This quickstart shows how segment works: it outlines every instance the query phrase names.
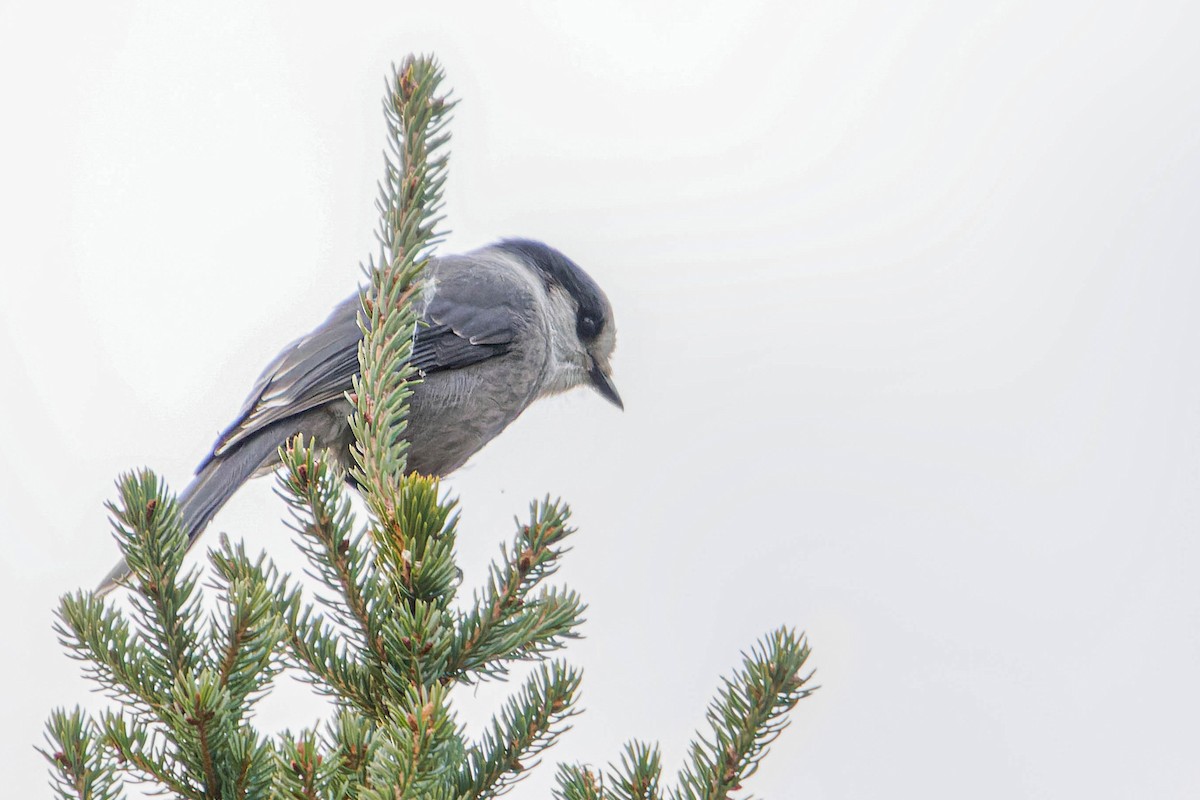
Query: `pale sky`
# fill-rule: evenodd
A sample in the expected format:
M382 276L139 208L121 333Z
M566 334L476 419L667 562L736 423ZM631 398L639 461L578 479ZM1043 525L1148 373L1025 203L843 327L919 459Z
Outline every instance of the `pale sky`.
M6 709L0 740L8 796L47 796L45 765L33 750L51 706L100 705L50 632L58 595L98 581L116 558L102 506L119 471L147 464L180 490L267 360L353 290L373 242L375 184L385 140L380 102L389 65L411 51L436 52L461 103L454 120L446 252L517 234L546 240L584 266L613 299L619 332L615 377L627 405L623 415L587 390L536 405L445 485L462 500L461 564L471 588L533 497L563 495L581 530L559 576L589 602L585 635L566 655L585 670L583 717L547 759L608 763L630 737L659 741L672 774L718 683L760 635L785 622L809 633L821 689L802 705L747 790L769 798L963 797L1193 797L1200 782L1200 590L1200 321L1200 7L1193 3L950 2L366 3L334 12L329 4L205 2L0 3L0 209L3 213L0 372L6 378L0 470ZM299 568L268 478L242 490L210 527ZM315 723L323 707L287 684L257 718L266 731ZM463 693L462 720L475 726L508 686ZM554 769L545 763L512 797L547 797Z

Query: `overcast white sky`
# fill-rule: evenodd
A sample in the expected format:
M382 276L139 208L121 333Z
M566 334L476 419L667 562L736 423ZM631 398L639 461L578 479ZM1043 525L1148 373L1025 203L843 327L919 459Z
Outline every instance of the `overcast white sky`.
M45 796L45 768L32 749L50 706L97 703L49 630L57 596L103 576L115 557L102 506L119 471L149 464L180 489L265 362L354 288L371 241L384 131L379 105L389 64L411 51L436 51L458 96L448 201L451 251L513 234L542 238L574 257L609 292L619 325L616 377L628 409L623 415L586 391L538 404L447 484L463 501L462 565L472 586L531 498L559 493L573 504L581 532L560 576L590 602L585 638L568 655L585 669L584 715L551 758L607 763L629 737L660 741L673 772L719 680L761 634L784 622L809 631L820 684L747 789L771 798L1194 796L1200 783L1200 590L1200 321L1200 7L1193 3L677 2L356 4L204 2L0 3L0 271L0 370L6 387L0 419L5 719L0 740L8 796ZM214 524L295 566L269 479L242 491ZM322 711L290 685L259 717L267 729L313 723ZM513 796L546 797L554 769L547 763ZM490 686L463 709L468 721L501 694Z

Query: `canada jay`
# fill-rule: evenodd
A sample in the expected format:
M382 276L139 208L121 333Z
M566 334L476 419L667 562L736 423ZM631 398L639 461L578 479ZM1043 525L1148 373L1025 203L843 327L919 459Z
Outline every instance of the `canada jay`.
M535 241L512 238L466 254L432 259L425 268L412 360L420 379L409 400L408 471L440 476L453 472L512 422L533 401L586 383L619 407L624 407L611 378L610 360L616 339L612 310L604 293L580 267L554 248ZM354 295L337 306L325 322L284 349L261 375L235 421L221 435L179 498L182 520L190 546L235 491L253 475L269 472L279 463L278 448L298 433L330 449L348 468L353 437L348 421L353 406L344 398L358 369L360 296ZM107 592L129 571L123 560L104 580L97 591Z

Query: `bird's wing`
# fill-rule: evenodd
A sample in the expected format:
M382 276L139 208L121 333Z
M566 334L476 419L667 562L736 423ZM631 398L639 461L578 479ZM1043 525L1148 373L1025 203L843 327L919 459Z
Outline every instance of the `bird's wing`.
M357 322L360 300L356 294L339 305L325 322L308 335L292 343L269 364L256 383L234 423L221 433L211 455L199 466L200 470L214 457L220 457L247 438L270 425L338 399L352 388L352 380L359 370L357 347L362 335ZM512 297L512 291L498 293L494 277L447 269L445 279L435 280L415 335L412 363L424 375L462 368L508 352L521 320L516 302L495 302L496 298Z
M497 302L495 298L507 295L488 292L490 281L483 277L473 281L453 280L439 280L427 303L415 336L412 363L423 375L466 367L507 352L516 336L519 317L511 303Z
M212 457L222 456L242 441L274 423L340 398L351 386L352 377L358 372L357 345L362 336L357 323L357 312L361 306L358 296L352 296L337 306L328 318L309 334L289 344L264 370L256 382L234 422L220 434L211 454L197 469L202 469Z

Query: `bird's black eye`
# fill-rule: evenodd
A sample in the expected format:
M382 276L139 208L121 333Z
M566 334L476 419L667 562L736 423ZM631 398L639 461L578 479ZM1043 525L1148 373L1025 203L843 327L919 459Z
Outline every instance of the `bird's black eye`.
M582 340L589 340L593 339L599 334L601 327L600 323L593 315L581 315L577 321L577 332Z

